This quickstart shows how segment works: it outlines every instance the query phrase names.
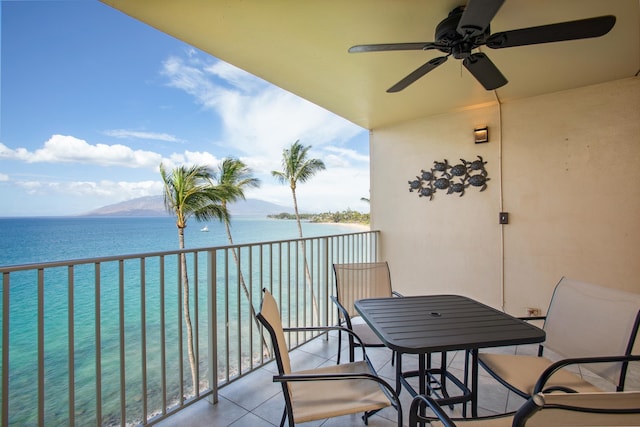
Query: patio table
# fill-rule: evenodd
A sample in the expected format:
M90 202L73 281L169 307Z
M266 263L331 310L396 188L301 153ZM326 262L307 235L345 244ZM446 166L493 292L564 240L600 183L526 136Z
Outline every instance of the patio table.
M403 384L412 395L430 393L434 390L428 378L440 374L439 386L442 396L436 400L442 405L463 404L463 415L466 416L466 403L471 402L472 417L477 417L478 385L478 349L483 348L544 342L545 332L538 327L469 298L457 295L428 295L397 298L374 298L355 301L355 308L387 347L397 352L396 369L396 387L399 394ZM433 370L430 365L430 354L438 352L459 351L465 351L466 355L471 354L471 388L468 387L468 357L465 357L465 372L463 382L446 370L446 365ZM402 354L418 354L418 371L402 371ZM446 380L452 381L461 391L460 395L450 396L446 388ZM406 378L418 376L419 390L415 391Z

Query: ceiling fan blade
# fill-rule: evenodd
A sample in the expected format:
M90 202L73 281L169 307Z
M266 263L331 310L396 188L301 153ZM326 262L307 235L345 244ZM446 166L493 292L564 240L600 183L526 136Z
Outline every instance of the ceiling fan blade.
M398 92L402 90L417 80L443 63L448 59L448 56L443 56L441 57L437 57L432 59L414 71L386 91L389 93L393 93Z
M469 0L464 10L457 27L457 32L464 36L469 36L473 37L482 34L489 25L491 21L498 11L504 2L504 0Z
M616 20L615 16L609 15L597 17L533 27L514 30L496 33L490 36L487 40L486 45L491 48L495 49L554 42L580 39L598 37L605 35L612 29L615 24Z
M436 49L439 47L437 44L430 42L415 42L411 43L401 43L379 44L356 45L349 48L347 52L351 53L386 51L409 50L421 50Z
M483 85L486 90L493 90L505 85L508 81L494 64L485 54L480 52L481 53L475 53L464 59L463 64L476 79Z

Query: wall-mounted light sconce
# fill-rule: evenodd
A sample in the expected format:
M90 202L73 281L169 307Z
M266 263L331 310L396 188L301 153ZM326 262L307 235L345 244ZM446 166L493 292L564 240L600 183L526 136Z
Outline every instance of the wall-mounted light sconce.
M484 126L486 127L479 128L475 128L474 131L475 144L481 143L485 143L489 141L488 131L488 127Z

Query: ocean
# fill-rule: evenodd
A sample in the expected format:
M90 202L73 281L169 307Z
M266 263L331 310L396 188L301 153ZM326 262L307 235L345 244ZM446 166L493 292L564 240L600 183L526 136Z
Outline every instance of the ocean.
M178 234L173 217L72 217L30 218L0 218L0 266L4 266L119 255L125 255L178 249ZM230 225L235 244L291 239L299 237L296 222L292 220L280 220L256 217L233 217ZM218 222L201 223L191 219L185 231L185 248L195 248L228 245L224 224ZM360 231L364 228L359 225L315 223L306 223L302 224L304 237L311 237ZM208 232L201 231L206 225Z
M66 217L44 218L0 218L0 267L53 261L74 260L119 255L129 255L178 249L178 237L174 219L170 217ZM37 360L36 343L38 339L35 317L37 305L36 288L33 279L23 279L21 275L11 274L10 393L10 425L35 425L37 421ZM65 383L67 372L67 340L66 277L63 270L47 276L44 307L46 315L45 348L47 425L69 424L65 414L68 403ZM74 295L76 311L76 425L95 424L92 413L95 406L95 354L92 346L94 331L94 289L84 289L81 285L84 275L91 277L90 265L86 268L78 268L76 274L77 287ZM296 221L249 217L234 217L230 223L235 244L293 239L298 237ZM228 245L224 224L217 222L201 223L191 220L185 230L185 247L198 248ZM365 230L361 225L303 223L303 233L305 237L341 234ZM118 357L109 358L108 348L118 349L117 335L109 336L105 333L102 339L103 350L102 367L104 376L112 375L117 378ZM104 403L115 402L114 407L104 406L103 424L118 423L118 410L117 387L112 390L106 380L102 383ZM117 319L109 319L109 304L118 304L118 288L102 285L100 295L104 316L102 321L105 332ZM127 314L137 317L136 298L139 302L139 289L127 289ZM126 384L133 390L127 393L133 398L139 388L130 378ZM151 294L155 288L150 285L147 296L151 300L158 297ZM127 326L127 334L138 335L134 327ZM128 349L135 359L140 348ZM148 346L153 346L154 333L150 332ZM159 326L149 322L146 327L148 331ZM105 266L102 274L116 274ZM208 231L200 231L206 226Z

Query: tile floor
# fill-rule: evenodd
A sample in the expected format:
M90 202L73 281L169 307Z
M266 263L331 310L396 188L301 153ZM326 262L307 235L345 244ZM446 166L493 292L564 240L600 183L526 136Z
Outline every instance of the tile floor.
M252 373L220 389L218 404L211 404L205 400L196 403L156 425L162 427L202 427L206 426L263 427L279 426L284 406L280 384L272 383L272 378L277 369L273 362ZM479 389L479 416L516 410L525 400L508 391L480 368ZM328 364L335 364L337 343L337 338L331 335L328 339L324 337L318 338L293 351L291 355L293 370L308 369ZM379 375L388 380L389 384L394 384L395 372L394 367L390 365L391 351L385 348L368 348L367 352ZM338 427L365 426L359 414L301 424L310 427ZM392 408L386 408L369 419L369 427L387 427L396 426L396 411ZM448 369L461 379L464 353L447 353ZM490 350L496 352L516 352L520 354L537 354L537 345L524 346L495 349ZM408 425L411 400L405 389L400 395L403 412L404 426ZM640 389L640 369L636 365L629 376L626 389ZM403 359L403 368L412 369L412 363L417 367L417 360L415 356L405 355ZM454 410L455 415L460 413L460 404ZM343 352L343 360L349 359Z

